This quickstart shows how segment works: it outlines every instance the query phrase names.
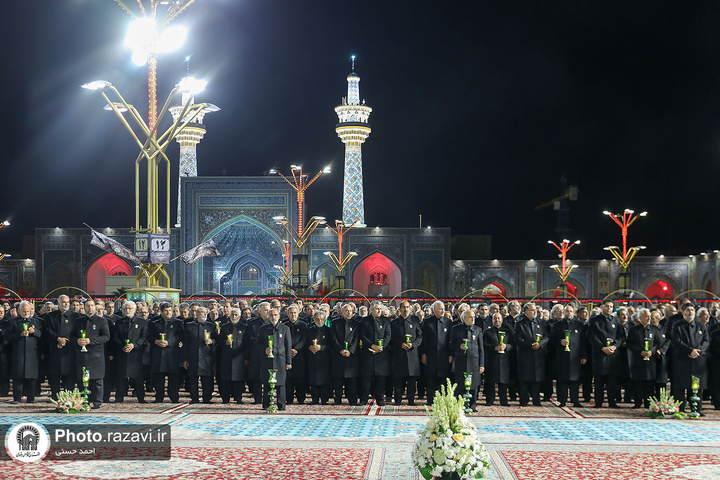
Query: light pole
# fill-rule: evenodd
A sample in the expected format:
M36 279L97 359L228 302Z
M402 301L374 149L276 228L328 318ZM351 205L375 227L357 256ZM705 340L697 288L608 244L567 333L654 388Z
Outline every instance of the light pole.
M342 220L336 220L334 229L329 226L325 226L335 234L338 240L338 254L337 256L332 252L327 251L323 253L330 258L338 271L336 278L338 281L338 288L343 289L345 288L345 280L344 269L352 258L358 254L355 252L349 252L345 255L343 255L343 238L351 229L357 225L357 222L353 222L350 226L346 226Z
M618 246L612 246L604 247L604 250L610 251L618 261L620 265L619 274L619 289L623 290L629 287L628 282L628 268L632 260L639 250L647 248L644 246L627 247L627 237L629 227L636 221L638 217L644 217L648 213L645 211L636 216L634 210L629 209L625 209L622 214L615 214L605 210L603 214L609 216L617 225L621 227L622 241L622 252Z
M290 249L289 241L287 247L282 248L289 248L285 263L289 266L289 255L296 247L298 250L298 254L293 256L292 265L291 269L286 268L286 271L292 272L292 282L294 287L306 288L309 284L307 254L303 254L302 250L314 230L321 224L326 224L325 217L317 216L313 216L305 227L298 230L292 224L285 216L277 216L272 218L277 224L282 226L294 243Z
M157 123L157 61L160 53L168 52L178 49L184 41L186 34L186 29L181 26L167 26L191 5L196 0L183 0L161 1L151 0L146 7L144 0L136 0L137 7L130 8L129 3L124 0L114 0L118 5L133 18L126 35L125 44L132 49L132 61L140 66L148 64L148 127L155 130ZM158 14L158 6L167 7L164 13Z
M10 222L6 220L5 222L0 223L0 229L10 225ZM0 261L7 257L11 257L11 255L9 254L0 253Z
M324 173L330 173L330 166L326 167L310 179L309 175L303 173L301 166L295 165L291 165L291 169L292 181L287 177L275 169L271 169L269 173L279 175L289 184L290 184L297 193L298 216L297 227L297 231L300 236L303 232L304 216L304 200L305 192L309 186L313 183Z
M190 104L190 98L204 88L206 82L187 76L173 88L156 120L159 124L166 113L173 98L180 93L189 94L181 113L169 128L158 137L157 128L151 128L144 121L135 107L128 103L114 86L109 81L97 80L81 86L86 89L98 91L106 102L105 109L113 111L140 148L140 152L135 161L135 196L136 204L135 213L136 253L143 261L135 283L139 286L141 277L147 277L147 287L160 286L164 278L168 288L171 280L165 271L165 266L169 261L170 205L170 178L171 174L170 161L165 152L168 146L182 130L198 116L205 113L220 110L216 106L209 103ZM143 161L147 162L147 225L142 228L140 222L140 166ZM165 232L160 228L159 189L159 166L162 162L166 167L166 226ZM125 114L130 115L130 120L126 119Z
M555 269L558 274L563 282L566 282L572 271L575 265L570 265L568 268L567 261L567 252L575 245L580 244L580 239L572 243L571 244L569 240L565 239L559 244L551 240L548 240L548 243L554 245L560 252L562 261L561 262L561 266L555 265L551 265L551 268Z
M283 257L285 262L285 266L278 265L273 266L279 270L283 275L286 286L290 286L290 278L292 274L292 270L290 266L291 246L289 240L282 239L282 245L272 240L272 244L279 247L283 252Z

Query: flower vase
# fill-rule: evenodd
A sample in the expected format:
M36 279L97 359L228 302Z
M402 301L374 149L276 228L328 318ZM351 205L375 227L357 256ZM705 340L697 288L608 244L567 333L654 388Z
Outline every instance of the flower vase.
M460 480L460 477L458 473L453 472L451 473L446 473L443 475L434 477L435 480Z

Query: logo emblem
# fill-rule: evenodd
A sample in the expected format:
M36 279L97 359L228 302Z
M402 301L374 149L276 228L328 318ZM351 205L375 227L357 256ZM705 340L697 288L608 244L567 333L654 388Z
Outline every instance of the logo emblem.
M6 450L12 459L25 463L30 463L38 461L44 458L48 452L50 445L50 437L46 429L41 425L34 423L28 422L14 425L6 432L5 442Z

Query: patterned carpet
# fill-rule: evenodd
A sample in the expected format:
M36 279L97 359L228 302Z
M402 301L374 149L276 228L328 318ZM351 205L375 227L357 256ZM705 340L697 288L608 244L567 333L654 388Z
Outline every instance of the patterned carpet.
M53 414L45 396L33 405L10 405L0 400L0 423L6 425L29 419L41 423L100 424L169 423L172 429L172 459L168 461L71 461L47 460L33 464L2 462L1 479L177 479L302 480L306 479L383 480L421 480L409 459L416 433L425 423L424 407L390 406L378 407L372 403L364 407L340 406L289 405L286 412L272 415L263 413L258 405L242 404L191 405L187 403L139 404L133 401L108 405L88 413L64 416ZM698 421L650 420L634 409L559 408L555 403L540 407L479 407L479 414L471 416L491 454L492 466L490 479L642 479L707 480L720 478L720 412L710 410L707 417Z

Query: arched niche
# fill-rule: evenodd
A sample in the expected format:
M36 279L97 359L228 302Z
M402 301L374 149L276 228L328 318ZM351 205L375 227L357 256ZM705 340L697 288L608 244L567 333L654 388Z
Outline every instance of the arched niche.
M132 268L123 260L118 256L111 253L106 253L93 262L88 268L86 272L86 291L93 295L105 295L106 291L106 276L129 276L133 275Z
M401 291L402 281L402 274L398 265L388 257L379 252L375 252L365 258L357 264L353 270L352 276L354 289L368 296L378 296L378 294L391 297L397 294ZM385 283L378 284L371 281L371 275L378 276L379 274L385 276Z

